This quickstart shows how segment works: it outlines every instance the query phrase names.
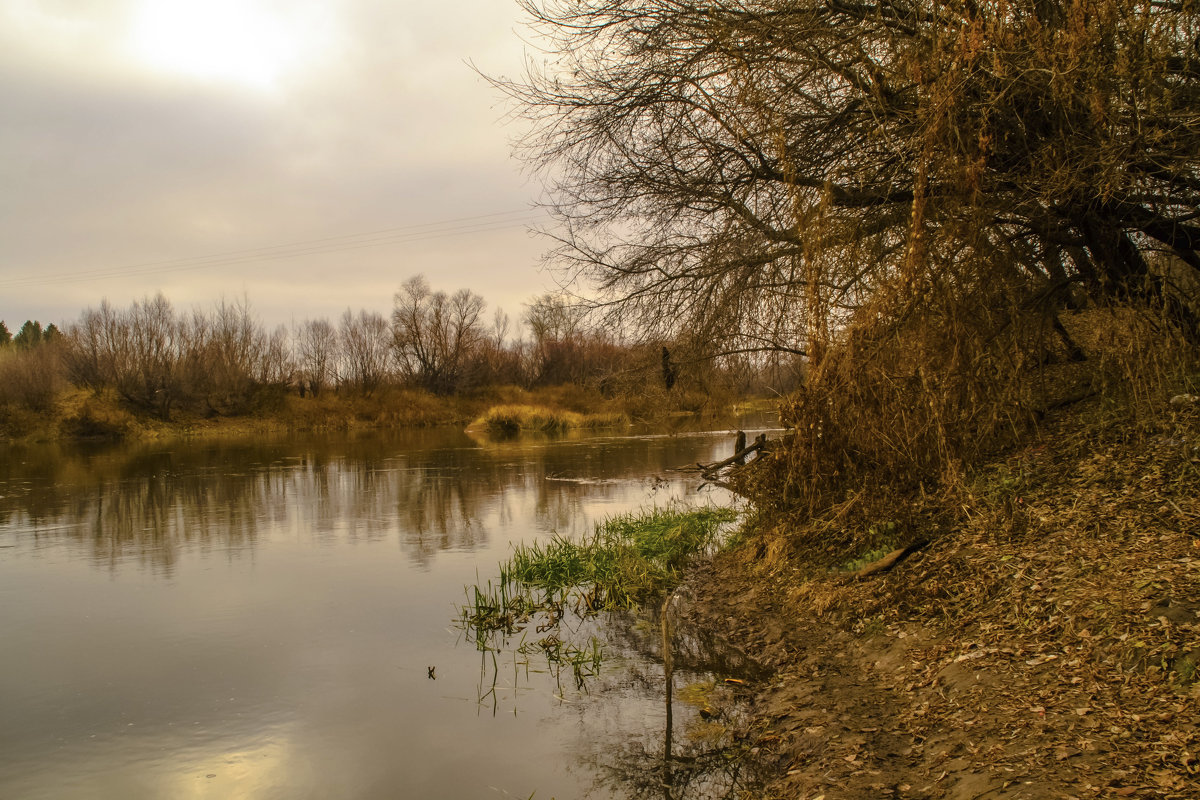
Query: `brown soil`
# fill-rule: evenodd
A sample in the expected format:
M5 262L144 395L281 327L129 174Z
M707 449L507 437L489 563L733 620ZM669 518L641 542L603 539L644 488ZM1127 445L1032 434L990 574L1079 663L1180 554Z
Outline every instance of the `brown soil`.
M951 800L1118 797L1200 798L1200 685L1195 680L1200 644L1200 407L1165 409L1152 425L1085 424L1078 415L1058 422L1028 447L981 472L969 487L947 493L937 502L958 506L941 529L918 532L933 542L889 572L857 581L846 572L806 570L797 559L769 559L753 543L702 567L689 583L688 623L717 631L771 671L772 677L754 684L752 699L714 714L727 722L729 740L751 753L769 777L762 798L947 798Z

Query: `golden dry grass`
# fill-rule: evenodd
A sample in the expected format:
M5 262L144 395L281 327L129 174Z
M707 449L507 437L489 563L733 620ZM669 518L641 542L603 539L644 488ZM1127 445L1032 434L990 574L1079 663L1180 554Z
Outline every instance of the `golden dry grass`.
M575 429L589 429L629 425L629 418L620 412L585 414L539 405L507 404L491 407L471 424L467 429L483 431L496 435L507 436L525 432L560 434Z

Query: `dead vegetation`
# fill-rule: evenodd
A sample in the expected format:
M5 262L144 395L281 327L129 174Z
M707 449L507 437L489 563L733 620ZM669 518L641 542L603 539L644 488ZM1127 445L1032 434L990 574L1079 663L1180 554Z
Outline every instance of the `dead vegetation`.
M920 402L920 392L871 405L853 394L855 426L798 428L792 448L778 448L740 478L747 491L766 491L785 474L793 503L763 501L747 545L712 568L717 574L698 581L697 616L714 607L718 624L777 674L759 688L750 723L728 732L776 770L769 798L903 798L1200 797L1200 512L1200 404L1190 398L1198 372L1188 344L1165 337L1152 316L1126 311L1088 313L1064 320L1089 357L1043 370L1027 396L1032 413L1004 418L998 404L981 396L975 410L940 420L969 421L995 436L944 436L946 457L925 462L902 457L914 439L936 428L932 420L953 406ZM853 581L848 576L881 555L924 539L930 541L889 572ZM839 398L824 396L827 418L846 419Z
M758 699L757 725L741 732L779 769L778 797L1198 796L1195 717L1196 585L1197 412L1191 400L1170 406L1172 396L1200 393L1197 141L1195 45L1200 19L1194 4L1117 0L985 4L523 0L550 56L518 81L499 81L532 124L522 152L549 177L558 264L599 291L598 307L650 337L687 332L715 353L751 351L795 356L804 382L781 403L788 434L749 465L708 473L752 501L755 517L720 579L701 582L719 628L747 636L781 672ZM907 549L910 557L888 572L862 573L882 556Z

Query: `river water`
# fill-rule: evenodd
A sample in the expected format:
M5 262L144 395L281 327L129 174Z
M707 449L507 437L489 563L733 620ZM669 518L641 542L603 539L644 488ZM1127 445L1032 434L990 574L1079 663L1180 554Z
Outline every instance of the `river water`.
M481 441L455 430L89 448L46 446L0 450L0 798L517 798L634 797L646 792L635 761L651 758L663 735L661 668L629 619L598 630L607 654L600 676L580 685L516 651L480 654L454 622L467 585L493 577L515 543L581 532L606 516L655 504L729 502L669 468L724 457L732 450L732 432L720 431L585 436L558 440Z

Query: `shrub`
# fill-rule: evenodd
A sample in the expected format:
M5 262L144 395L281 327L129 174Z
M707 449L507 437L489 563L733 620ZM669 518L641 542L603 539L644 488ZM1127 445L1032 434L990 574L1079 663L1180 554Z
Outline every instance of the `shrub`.
M0 403L7 404L34 411L44 411L51 407L58 392L66 386L60 347L53 344L44 344L39 346L27 348L7 348L0 352Z

